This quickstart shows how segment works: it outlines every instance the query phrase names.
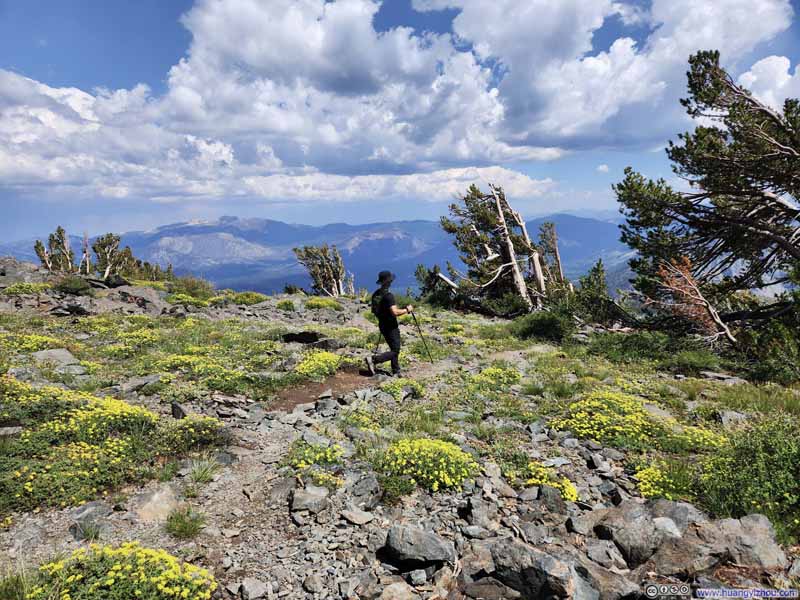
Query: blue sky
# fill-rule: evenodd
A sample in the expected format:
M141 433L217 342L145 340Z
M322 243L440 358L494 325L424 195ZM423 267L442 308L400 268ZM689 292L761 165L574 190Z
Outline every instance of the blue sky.
M77 232L126 231L181 220L213 218L226 214L267 217L301 223L354 222L438 217L452 198L471 183L501 183L516 206L531 216L561 211L600 215L616 210L611 187L628 164L651 176L672 176L662 150L666 141L690 126L677 101L685 92L686 57L701 48L720 48L726 66L760 97L773 104L800 95L800 25L798 0L561 0L385 0L196 0L139 0L132 2L0 0L0 203L7 218L0 221L0 233L6 240L40 235L60 223Z

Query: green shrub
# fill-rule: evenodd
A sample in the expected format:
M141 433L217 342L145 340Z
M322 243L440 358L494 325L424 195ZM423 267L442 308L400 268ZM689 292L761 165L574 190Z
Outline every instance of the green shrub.
M267 295L252 291L246 291L233 294L230 299L235 305L252 305L260 303L267 299Z
M195 537L202 529L205 525L205 516L190 506L175 508L168 516L165 525L166 531L178 539L189 539Z
M738 335L744 359L754 380L766 382L770 381L787 385L800 381L800 308L795 308L790 315L781 320L772 320L759 329L747 330Z
M72 295L89 296L94 294L94 290L88 282L80 276L74 275L69 275L64 277L54 285L54 289L62 293Z
M315 350L307 353L300 363L295 367L295 371L300 375L316 381L320 381L335 373L343 361L342 357L331 352Z
M520 339L528 339L532 338L543 339L558 342L562 341L574 332L575 326L571 316L557 312L538 311L518 318L511 323L509 328L512 335Z
M338 311L343 311L344 307L339 302L332 298L314 296L308 299L305 303L305 309L326 309Z
M416 489L416 484L412 478L408 476L390 474L388 475L379 475L379 481L382 491L382 501L390 505L397 504L401 498L410 494Z
M628 334L614 333L606 333L596 334L592 336L586 348L588 353L603 356L614 362L621 363L639 362L645 360L661 360L669 357L675 348L675 341L665 333L646 331L641 331Z
M214 285L208 281L201 278L190 276L183 276L176 279L170 283L170 291L174 294L181 294L201 300L208 300L216 295L216 291Z
M403 439L392 444L386 451L382 459L380 467L384 474L403 477L407 476L411 478L411 482L435 492L441 489L459 487L464 480L477 472L478 466L471 456L452 443L440 440L421 439Z
M277 309L287 312L294 312L296 309L293 301L289 299L284 299L279 301L276 305Z
M796 420L783 414L761 419L730 435L728 442L702 463L697 497L706 509L718 516L737 518L755 512L764 514L772 520L783 542L795 541L800 533L800 428Z
M42 565L32 591L26 596L26 600L102 600L119 599L168 600L184 598L188 600L209 600L217 587L214 577L208 570L185 563L164 551L143 548L136 542L130 542L117 547L92 545L75 550L69 557Z
M166 296L166 301L172 304L189 305L200 308L209 306L209 301L183 293L174 293Z
M699 349L701 350L683 350L661 361L661 365L672 371L688 375L696 375L700 372L706 370L717 370L721 368L721 362L719 356L708 350Z
M511 292L499 297L486 299L481 302L481 305L492 314L502 317L512 317L527 312L528 308L523 299L516 293Z
M11 285L5 288L2 293L8 296L14 296L38 294L46 291L53 286L49 283L34 283L20 282Z
M424 394L425 388L421 382L407 378L394 378L381 385L382 390L392 395L397 401L401 400L405 389L410 388L412 398L419 398Z
M37 574L21 570L22 571L6 574L0 573L0 597L4 600L27 600L32 592L38 580Z

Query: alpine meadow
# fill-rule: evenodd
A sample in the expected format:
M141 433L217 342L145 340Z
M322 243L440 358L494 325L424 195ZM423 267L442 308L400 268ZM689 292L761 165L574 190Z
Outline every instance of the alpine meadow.
M0 600L631 600L649 598L797 597L800 591L800 15L798 0L188 0L109 3L9 0L0 4L0 285Z

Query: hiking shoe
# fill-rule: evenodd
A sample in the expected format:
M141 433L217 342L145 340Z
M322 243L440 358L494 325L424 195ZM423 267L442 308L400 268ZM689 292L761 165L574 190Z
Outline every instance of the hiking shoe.
M375 366L372 357L368 356L366 357L365 358L365 362L367 370L370 376L375 376L376 374Z

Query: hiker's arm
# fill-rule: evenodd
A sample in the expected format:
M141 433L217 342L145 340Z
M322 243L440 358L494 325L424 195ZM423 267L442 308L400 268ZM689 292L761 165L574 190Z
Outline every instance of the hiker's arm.
M413 312L413 306L409 305L407 308L401 309L396 305L391 305L391 312L395 317L409 314Z

